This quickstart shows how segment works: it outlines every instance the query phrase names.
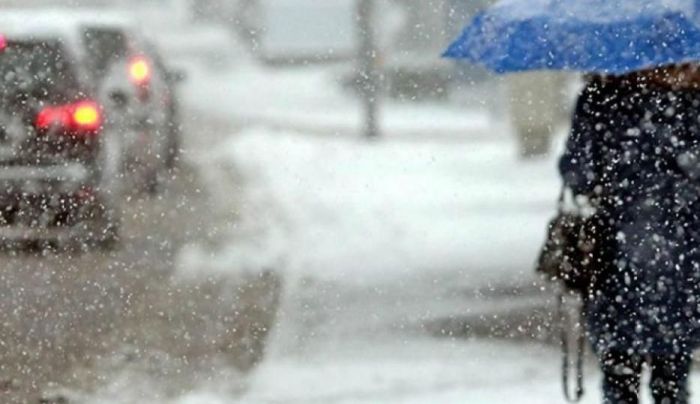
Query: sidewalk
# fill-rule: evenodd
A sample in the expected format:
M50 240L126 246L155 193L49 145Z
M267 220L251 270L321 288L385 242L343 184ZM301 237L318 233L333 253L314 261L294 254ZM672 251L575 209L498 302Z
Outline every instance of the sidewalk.
M225 381L215 381L178 402L187 404L236 402L251 403L484 403L516 401L520 403L561 403L558 348L526 341L476 340L444 337L476 319L534 310L547 303L534 289L508 296L507 290L532 284L534 260L544 237L545 225L553 212L559 183L554 156L537 161L521 162L510 133L481 112L471 116L460 111L426 109L423 116L392 106L383 124L395 130L381 142L366 142L357 135L359 117L346 97L324 86L328 77L303 71L279 74L253 69L233 73L225 86L210 84L196 90L210 95L204 108L214 114L233 114L243 129L225 137L206 159L244 179L241 230L255 229L256 245L235 246L212 271L228 271L229 263L248 259L282 263L285 285L280 311L264 363L254 372L242 397L226 389ZM401 125L418 127L425 134L400 133ZM483 336L482 331L471 329L465 335ZM587 379L592 391L596 390L596 379ZM594 393L585 402L599 402Z
M272 236L259 251L284 256L286 287L278 322L272 336L266 360L254 374L242 403L366 403L501 402L517 398L534 388L533 403L549 396L559 403L558 352L555 348L524 343L436 338L436 323L468 314L476 317L541 305L541 298L524 293L517 299L486 299L487 295L531 282L533 261L544 234L544 226L554 207L558 180L552 159L523 163L506 135L485 141L444 142L441 138L418 143L389 140L375 143L339 137L311 137L290 131L255 128L244 131L219 148L219 157L247 179L248 206L254 207ZM500 382L513 384L509 388L498 389Z

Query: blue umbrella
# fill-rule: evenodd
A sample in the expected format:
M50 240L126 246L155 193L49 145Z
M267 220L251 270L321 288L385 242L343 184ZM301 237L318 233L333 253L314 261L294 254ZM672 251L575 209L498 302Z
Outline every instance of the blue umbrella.
M456 41L449 46L443 56L479 63L499 73L549 69L611 74L623 74L652 67L679 63L700 61L700 0L503 0L476 16Z

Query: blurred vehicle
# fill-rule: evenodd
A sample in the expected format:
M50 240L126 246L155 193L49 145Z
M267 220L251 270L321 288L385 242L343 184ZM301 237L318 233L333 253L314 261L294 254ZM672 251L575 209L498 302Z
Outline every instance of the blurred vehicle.
M175 70L167 65L161 53L154 43L149 41L143 43L144 54L152 61L152 68L155 76L160 78L160 83L165 87L161 89L164 104L168 137L167 137L165 161L166 167L171 169L176 167L180 157L182 141L182 122L178 91L178 85L186 79L186 73L182 70ZM132 64L131 72L132 78L138 76L138 70L137 65Z
M174 168L179 158L181 131L179 108L175 86L182 76L168 69L153 45L144 38L128 19L88 12L81 12L72 16L72 20L79 32L86 56L86 63L98 84L100 98L110 111L109 117L117 123L132 128L124 137L126 162L125 169L130 178L139 180L136 186L150 193L156 193L159 188L164 169Z
M176 165L180 153L181 123L176 85L184 78L183 74L169 69L155 46L142 35L128 19L83 12L73 17L82 37L82 41L87 57L87 64L98 83L106 104L118 111L123 111L136 122L137 136L129 142L129 155L137 158L130 166L131 170L140 168L144 171L146 188L154 190L163 167L172 168Z
M60 9L22 10L3 11L0 23L27 27L26 32L53 31L56 37L73 49L77 63L85 72L85 80L89 82L97 100L104 107L106 124L121 130L120 140L123 152L123 172L132 188L152 193L157 192L164 171L175 166L179 158L180 144L180 118L175 85L183 76L167 69L152 45L144 39L131 19L116 12Z
M87 73L78 61L77 48L58 30L53 30L46 26L13 25L4 20L0 46L0 175L0 237L3 242L22 241L54 241L71 240L86 244L112 245L118 237L121 190L119 132L105 123L103 111Z

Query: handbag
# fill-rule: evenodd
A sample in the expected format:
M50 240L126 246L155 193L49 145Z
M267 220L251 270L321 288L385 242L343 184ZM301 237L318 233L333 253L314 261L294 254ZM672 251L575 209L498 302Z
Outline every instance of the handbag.
M585 333L578 327L572 327L570 316L565 313L565 294L579 294L584 297L593 285L605 264L603 253L607 251L603 244L608 242L610 233L603 216L599 213L586 214L581 206L576 206L572 211L565 208L566 187L562 187L559 198L557 214L550 222L547 228L547 238L541 250L537 264L536 271L541 274L550 281L560 284L557 295L557 315L559 322L560 341L562 349L562 383L565 399L569 402L580 402L584 394L583 381L583 359L585 352ZM570 354L571 345L569 335L572 330L578 331L575 341L576 358L575 363L575 375L576 385L572 393L569 380L572 376ZM579 323L582 323L583 314L579 311Z
M603 251L602 244L606 242L607 236L605 230L605 226L600 214L596 213L585 215L582 207L578 206L572 211L566 211L564 204L567 189L563 188L560 195L557 214L549 223L547 229L547 237L541 251L537 262L536 271L552 282L559 282L567 289L575 292L586 293L592 285L594 279L602 265L603 259L602 255Z

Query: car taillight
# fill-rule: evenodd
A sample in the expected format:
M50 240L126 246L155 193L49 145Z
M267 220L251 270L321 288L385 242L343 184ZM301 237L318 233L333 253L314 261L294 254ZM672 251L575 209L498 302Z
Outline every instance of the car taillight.
M150 82L151 76L151 66L149 62L145 57L139 56L131 59L129 63L129 76L132 82L137 85L141 86L146 85Z
M3 35L0 34L0 52L5 50L6 49L8 44L7 42L7 38Z
M96 132L102 127L102 113L98 104L88 100L65 105L44 107L36 116L35 125L37 129L43 130L47 130L55 127L77 133Z
M36 129L49 129L52 127L59 127L64 128L69 126L70 119L70 115L65 107L57 107L52 106L44 108L38 113L35 122Z
M99 107L95 102L89 101L85 101L74 104L71 113L71 123L75 129L89 131L96 131L101 127L102 123L101 112Z

